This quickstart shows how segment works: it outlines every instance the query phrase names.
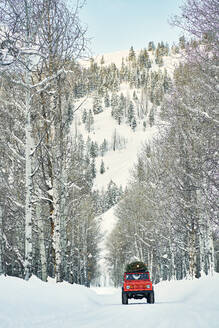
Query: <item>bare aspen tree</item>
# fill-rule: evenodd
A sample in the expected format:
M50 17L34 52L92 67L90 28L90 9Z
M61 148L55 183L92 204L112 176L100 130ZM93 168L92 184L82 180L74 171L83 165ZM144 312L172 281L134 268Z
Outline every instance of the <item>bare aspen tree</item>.
M32 82L31 77L32 73L31 72L34 66L33 59L33 55L37 55L36 40L36 34L37 26L33 26L32 21L32 17L36 14L33 9L34 7L34 3L27 0L19 1L8 1L1 1L1 10L0 14L2 18L1 37L4 38L2 42L1 63L3 66L7 65L20 67L20 74L24 75L24 79L21 78L14 82L25 87L25 92L24 108L25 114L25 193L26 197L25 202L25 251L24 274L26 281L30 278L32 271L32 208L33 204L32 193L33 188L32 177L32 168L33 146L32 134L31 113L31 102L32 104L31 92Z
M40 256L41 265L41 269L42 275L41 273L41 278L43 281L47 281L47 260L46 256L45 239L45 234L44 232L45 228L43 222L41 203L41 191L39 191L39 199L36 206L36 217L38 229L38 231L39 237L38 235L39 240Z
M3 214L2 207L0 203L0 275L3 274L3 260L2 256L3 250L3 221L2 223Z
M64 195L60 195L62 188L60 184L64 175L62 157L64 162L64 141L67 137L68 129L71 119L67 114L69 102L62 87L69 70L71 74L69 63L80 55L85 46L84 31L80 24L78 13L79 8L84 4L80 1L76 1L74 10L70 11L63 0L52 0L33 1L25 0L19 1L1 0L0 5L0 15L2 19L1 32L1 49L0 54L1 66L10 73L17 72L11 76L12 84L21 86L25 94L24 106L25 116L25 196L25 254L24 271L25 279L29 279L32 272L32 234L34 179L36 172L36 157L42 144L47 148L47 164L43 163L43 168L47 166L46 170L50 176L44 180L47 187L47 199L50 205L51 225L51 230L53 246L55 273L57 281L61 281L61 256L60 235L61 225L60 198L65 199ZM40 111L41 133L37 133L37 126L33 117L37 118L39 107L35 105L38 97L42 99Z

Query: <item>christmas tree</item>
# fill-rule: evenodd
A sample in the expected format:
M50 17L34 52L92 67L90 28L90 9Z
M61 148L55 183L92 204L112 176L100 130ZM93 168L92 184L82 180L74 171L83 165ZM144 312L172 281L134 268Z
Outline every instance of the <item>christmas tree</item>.
M134 261L136 262L132 262L126 265L126 267L125 271L128 272L135 272L144 271L148 271L148 269L146 265L147 264L142 263L144 262L138 261Z

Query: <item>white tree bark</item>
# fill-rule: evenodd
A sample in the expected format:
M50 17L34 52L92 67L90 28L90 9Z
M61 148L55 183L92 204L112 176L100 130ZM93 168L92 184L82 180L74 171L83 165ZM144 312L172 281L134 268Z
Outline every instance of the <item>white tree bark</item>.
M61 220L60 222L61 217L59 208L58 185L58 180L56 176L54 176L53 185L53 205L54 209L52 214L54 225L54 229L53 240L52 240L55 253L55 274L56 282L61 282L61 242L60 238L61 228Z
M40 254L41 266L41 270L42 274L41 279L46 282L47 280L47 266L46 253L44 233L44 227L43 220L41 216L41 207L39 201L36 208L36 216L38 225L39 237L39 244Z
M208 274L209 272L212 276L213 275L215 266L214 247L213 242L212 227L209 218L207 219L206 230L206 256L208 260Z
M26 192L25 209L25 265L24 270L25 280L28 280L30 278L32 271L32 188L33 190L32 181L32 165L33 143L32 137L31 114L31 93L30 89L31 83L31 73L29 69L31 62L30 55L27 55L26 60L26 67L25 82L27 86L25 104L25 120L26 118L25 127L25 181ZM26 21L26 42L28 48L31 38L29 9L30 5L27 0L25 1Z
M26 116L25 131L26 136L25 149L25 160L26 164L25 171L26 191L25 212L25 266L24 270L25 276L25 280L29 279L31 275L32 268L32 187L33 189L32 182L32 154L33 148L32 150L33 143L32 138L31 115L31 105L30 107L31 96L29 88L26 92L25 112ZM26 82L29 86L30 78L30 73L26 71Z
M2 248L3 238L3 234L2 217L3 215L1 205L0 207L0 275L3 274L3 264L2 253L3 249Z

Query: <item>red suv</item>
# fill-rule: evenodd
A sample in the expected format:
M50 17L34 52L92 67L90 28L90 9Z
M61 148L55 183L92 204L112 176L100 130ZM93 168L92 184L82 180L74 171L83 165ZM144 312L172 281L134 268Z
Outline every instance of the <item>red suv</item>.
M152 304L155 300L154 296L154 292L152 283L150 279L150 276L148 271L136 271L134 272L125 272L124 275L124 281L122 289L122 304L128 304L128 299L134 298L135 299L139 299L146 298L147 302Z

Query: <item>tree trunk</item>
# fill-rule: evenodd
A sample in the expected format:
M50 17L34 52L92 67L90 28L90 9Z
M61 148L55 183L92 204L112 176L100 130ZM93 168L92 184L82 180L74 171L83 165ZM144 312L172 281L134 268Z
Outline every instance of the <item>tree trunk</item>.
M25 148L26 158L25 176L26 186L26 191L25 212L25 263L24 270L25 280L28 280L30 278L32 271L32 144L33 146L32 135L30 106L31 96L29 88L26 92L26 108L25 112L26 116L25 130L26 136ZM30 74L28 71L26 74L26 82L29 86L30 78Z
M55 252L55 274L56 282L60 282L62 281L61 276L61 243L60 238L61 228L59 204L58 189L58 182L56 177L54 175L53 180L53 206L54 208L52 216L54 225L54 233L52 237L53 248Z
M3 274L3 260L2 255L3 249L2 245L3 247L3 221L2 223L3 215L2 208L0 205L0 275Z
M38 202L36 210L36 216L38 225L39 237L39 248L40 252L41 268L41 279L46 282L47 280L47 265L46 252L44 236L44 226L43 221L41 215L41 207L39 202Z
M33 142L32 137L31 114L31 93L30 89L31 81L31 72L29 71L30 65L30 58L27 54L26 67L25 82L28 87L26 91L25 108L25 120L26 118L25 127L25 175L26 189L25 212L25 257L24 272L25 280L29 279L32 273L32 187L32 160ZM29 46L31 37L30 24L29 5L28 1L25 1L26 21L26 41L27 47Z
M189 273L191 277L191 278L195 278L196 270L196 238L195 233L194 224L193 224L191 232L189 232Z
M214 272L215 265L214 260L215 262L214 251L213 238L212 234L212 230L209 218L208 217L206 224L206 252L207 264L207 268L206 273L209 274L210 272L211 276Z

